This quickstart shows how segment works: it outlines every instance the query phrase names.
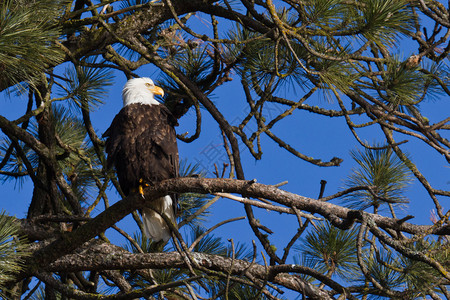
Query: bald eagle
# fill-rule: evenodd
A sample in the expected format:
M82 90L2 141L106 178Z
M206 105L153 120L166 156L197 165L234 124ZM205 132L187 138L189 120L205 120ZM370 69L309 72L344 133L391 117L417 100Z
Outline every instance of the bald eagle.
M113 120L111 125L103 135L107 138L106 142L107 162L108 167L115 167L121 188L125 195L138 192L142 194L143 187L153 184L162 180L179 176L179 162L175 128L177 121L171 114L167 107L155 100L154 95L164 95L164 91L160 87L156 86L150 78L137 78L128 80L122 91L123 107ZM177 200L175 195L169 195L150 201L149 205L140 211L143 219L144 235L156 242L162 240L166 242L170 237L170 230L165 221L161 218L160 214L165 214L175 223Z

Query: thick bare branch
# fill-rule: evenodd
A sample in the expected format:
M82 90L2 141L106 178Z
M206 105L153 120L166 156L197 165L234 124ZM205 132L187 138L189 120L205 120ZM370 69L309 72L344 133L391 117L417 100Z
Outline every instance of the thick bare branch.
M106 270L116 270L132 268L135 269L144 269L187 268L186 262L178 252L143 254L135 254L129 253L118 247L108 244L100 244L83 253L70 255L65 256L44 268L45 271L53 272L63 269L70 272L85 270L97 271ZM192 253L190 254L199 266L214 271L221 272L225 274L229 272L233 275L239 275L248 273L253 277L260 280L268 279L269 281L286 287L299 292L305 291L307 295L316 299L330 299L327 293L289 273L294 273L307 274L313 276L317 276L319 280L323 280L328 284L339 289L344 292L344 288L317 271L306 267L287 265L268 267L258 264L236 259L231 263L232 258L202 253ZM113 255L107 255L111 253L116 253Z

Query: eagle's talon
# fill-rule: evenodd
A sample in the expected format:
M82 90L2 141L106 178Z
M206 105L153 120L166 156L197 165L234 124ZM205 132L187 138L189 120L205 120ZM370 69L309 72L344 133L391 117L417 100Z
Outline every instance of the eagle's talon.
M146 198L144 196L144 186L149 186L146 184L144 184L142 179L140 179L139 184L138 191L142 198Z

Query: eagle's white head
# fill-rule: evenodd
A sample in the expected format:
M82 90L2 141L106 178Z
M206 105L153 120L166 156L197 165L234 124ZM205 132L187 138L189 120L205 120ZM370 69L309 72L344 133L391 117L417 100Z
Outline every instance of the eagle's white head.
M154 99L154 95L159 95L163 96L164 92L162 88L154 85L153 81L150 78L145 77L141 78L136 78L128 80L124 87L122 91L123 105L126 106L130 104L137 103L145 104L150 105L159 105L160 103Z

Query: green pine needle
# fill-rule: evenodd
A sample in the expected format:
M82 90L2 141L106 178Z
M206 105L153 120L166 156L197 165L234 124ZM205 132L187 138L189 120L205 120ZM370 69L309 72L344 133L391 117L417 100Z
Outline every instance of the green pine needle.
M353 192L344 196L343 199L345 205L351 208L358 209L366 209L370 207L378 208L382 205L386 205L389 203L395 206L401 206L408 202L407 198L403 195L412 179L411 173L408 168L395 154L389 147L381 150L377 150L365 149L364 151L356 150L349 152L359 167L353 169L351 175L344 181L344 187L348 188L360 186L371 186L375 188L375 192L378 197L375 197L367 191L363 190Z
M317 271L330 276L336 274L342 278L349 278L359 270L355 248L355 244L357 235L357 228L346 230L341 230L333 226L327 221L317 225L315 229L308 233L305 238L298 242L295 248L300 251L302 257L309 261L308 266L314 266Z
M400 0L367 0L363 1L359 1L361 4L361 17L359 26L361 31L361 35L366 39L385 46L393 46L395 42L397 42L400 35L406 35L414 30L413 17L411 9L408 8L408 1Z
M82 66L71 66L66 69L65 75L68 80L67 89L72 97L71 98L76 106L85 109L93 110L103 103L103 99L108 96L109 88L113 83L113 79L114 77L112 71L105 68L94 68ZM95 63L96 59L94 58L90 58L85 61L88 63Z
M15 218L6 215L6 214L3 210L0 214L0 296L6 298L5 293L11 293L5 285L7 281L14 280L16 274L18 274L24 267L23 263L25 258L30 255L29 246L23 238L18 236L18 233L20 229L20 225Z
M62 10L66 1L52 1L48 0L36 1L21 1L7 0L0 3L0 61L1 71L0 81L11 82L15 84L24 81L31 81L38 73L43 71L47 66L61 62L63 58L63 53L53 43L61 33L61 28L56 21L62 14Z

